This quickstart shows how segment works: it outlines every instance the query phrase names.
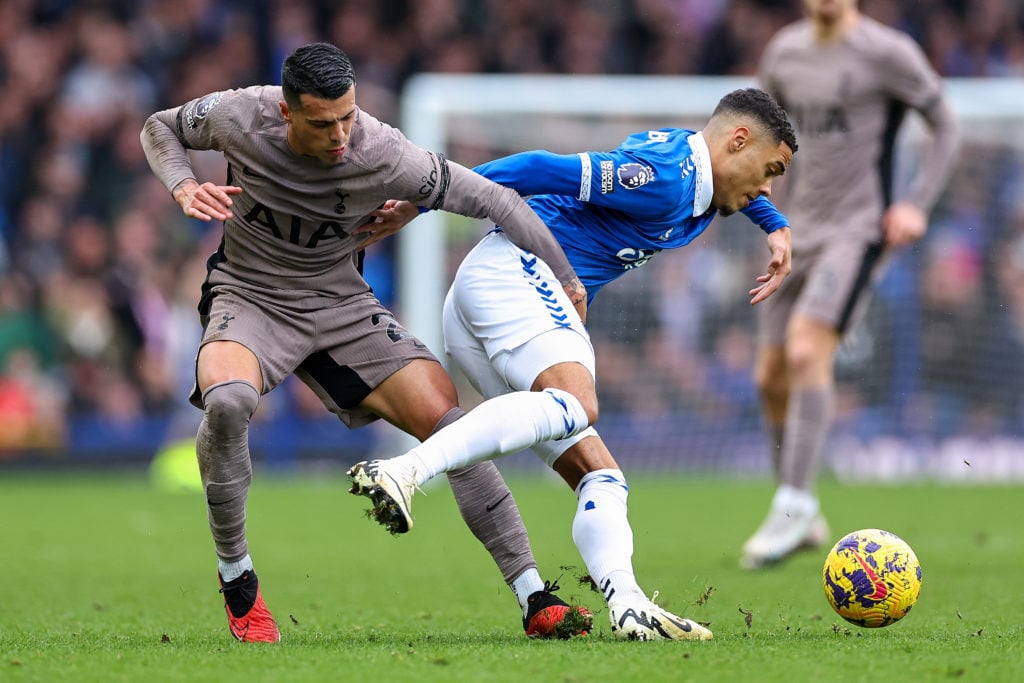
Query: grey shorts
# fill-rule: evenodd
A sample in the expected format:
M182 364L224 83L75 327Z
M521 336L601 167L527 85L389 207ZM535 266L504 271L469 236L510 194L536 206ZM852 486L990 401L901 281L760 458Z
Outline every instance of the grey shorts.
M352 429L372 422L378 416L358 407L363 399L391 375L415 359L437 360L426 346L402 327L370 292L339 301L331 300L332 306L310 310L298 310L270 304L235 287L219 286L214 288L208 315L202 317L204 332L200 347L212 341L235 341L252 351L259 362L263 380L263 394L268 393L293 373L314 391L327 408ZM203 408L198 386L194 386L189 401L198 408Z
M887 257L881 244L858 241L839 241L809 252L794 253L792 271L777 291L757 306L758 342L761 346L780 346L785 343L787 326L793 314L797 313L830 325L842 335L863 316L870 301L872 287L883 271Z

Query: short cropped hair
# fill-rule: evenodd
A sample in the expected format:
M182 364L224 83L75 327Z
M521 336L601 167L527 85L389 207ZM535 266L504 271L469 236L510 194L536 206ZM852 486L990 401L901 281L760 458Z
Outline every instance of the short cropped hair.
M720 114L746 115L751 116L764 127L767 132L772 135L776 143L785 142L795 154L798 149L794 130L783 108L769 93L756 88L747 88L733 91L722 98L712 114L712 118Z
M311 43L298 48L287 57L282 65L281 78L284 97L290 107L300 108L300 95L309 94L321 99L334 100L346 94L355 83L354 69L348 56L340 49L330 43Z

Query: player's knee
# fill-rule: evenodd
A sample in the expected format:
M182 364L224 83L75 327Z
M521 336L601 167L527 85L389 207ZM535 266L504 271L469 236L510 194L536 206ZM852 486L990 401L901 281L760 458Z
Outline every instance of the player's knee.
M797 378L803 377L815 372L825 363L832 362L826 349L821 348L810 340L795 339L786 347L786 363L790 376Z
M254 413L259 401L259 394L254 385L246 381L236 380L213 385L206 390L203 395L206 419L211 427L220 433L233 433L244 429Z
M595 424L599 416L599 403L592 379L588 373L586 381L551 383L542 383L538 381L534 386L535 391L538 387L544 387L543 391L558 392L560 396L570 397L574 407L578 407L581 417L585 422L584 428Z
M595 424L599 416L599 403L596 392L588 391L569 391L561 389L549 388L544 390L550 393L557 392L559 396L565 397L565 400L569 402L573 410L573 414L577 416L577 422L581 423L580 430Z
M583 402L574 394L564 390L555 388L549 388L542 391L554 399L559 408L565 427L565 435L559 438L574 436L590 426L592 417L596 420L597 414L597 402L595 397L592 402L593 412L592 416Z
M581 405L587 417L587 425L591 426L595 424L599 416L599 403L596 394L589 394L580 399Z

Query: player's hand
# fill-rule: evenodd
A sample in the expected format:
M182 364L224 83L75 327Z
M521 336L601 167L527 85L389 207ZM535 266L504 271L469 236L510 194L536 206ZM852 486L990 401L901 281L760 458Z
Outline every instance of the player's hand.
M755 279L761 284L748 292L751 297L751 305L756 305L775 292L790 272L792 255L791 238L791 228L785 227L774 231L768 234L768 245L772 255L767 272Z
M885 241L888 245L896 247L906 246L914 243L924 235L927 229L927 215L922 209L908 202L898 202L889 207L883 215L882 220L882 228Z
M194 179L188 179L178 184L172 192L172 196L182 209L186 216L208 222L214 219L224 221L233 217L230 207L234 204L230 196L242 193L242 188L235 186L218 186L211 182L207 182L200 184Z
M586 323L587 317L587 293L585 287L577 276L568 283L563 286L565 290L584 324Z
M379 208L369 213L372 219L355 230L354 234L364 234L368 237L359 245L364 248L397 232L419 215L419 211L416 205L406 201L389 199Z

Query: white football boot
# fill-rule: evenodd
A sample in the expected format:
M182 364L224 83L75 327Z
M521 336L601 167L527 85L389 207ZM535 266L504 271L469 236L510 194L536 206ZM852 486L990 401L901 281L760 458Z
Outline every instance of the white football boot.
M713 638L712 632L696 622L673 614L655 604L658 594L656 590L651 600L645 597L638 600L625 599L608 603L612 631L616 638L622 640L709 640Z
M767 517L755 533L744 545L740 566L746 569L756 569L779 562L799 550L819 547L828 541L829 531L827 523L820 512L817 499L812 494L787 487L780 487L773 500L772 506Z
M797 550L811 550L832 544L831 531L827 521L820 511L815 516L810 530L799 546Z
M393 534L407 533L413 527L413 519L411 511L412 498L417 486L415 480L415 473L397 466L388 460L359 461L346 472L353 484L348 492L369 498L372 504L371 516Z

